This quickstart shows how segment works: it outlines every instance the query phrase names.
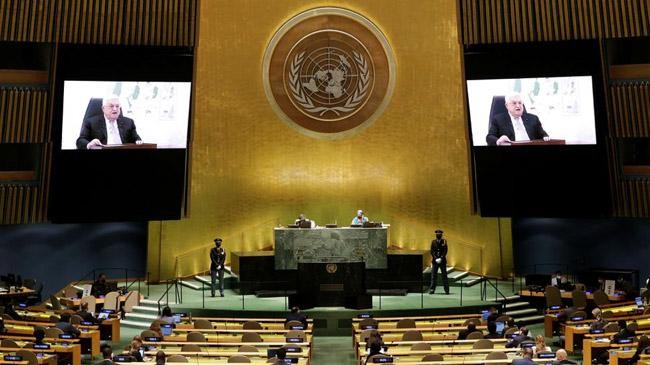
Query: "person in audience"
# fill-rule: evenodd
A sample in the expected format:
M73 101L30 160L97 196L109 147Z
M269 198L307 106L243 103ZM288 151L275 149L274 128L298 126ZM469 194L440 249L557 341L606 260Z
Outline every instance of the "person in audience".
M158 338L163 338L162 330L160 324L160 320L154 320L151 324L149 328L149 330L150 330L156 333Z
M619 328L619 332L614 335L612 339L612 343L617 343L622 339L630 338L635 336L635 331L628 329L627 324L625 320L619 320L618 323Z
M533 365L537 364L532 360L533 354L533 352L532 348L527 347L522 349L522 357L520 358L515 359L512 361L512 365Z
M75 314L79 315L83 320L84 321L91 322L95 324L99 323L99 320L92 315L93 314L88 311L88 304L87 302L83 302L80 306L80 310Z
M484 338L490 339L494 339L503 338L502 334L498 333L497 331L497 327L496 322L492 321L489 321L487 325L488 334L484 336L486 337Z
M286 359L286 349L283 347L281 347L277 349L275 357L268 359L267 363L281 365L279 364L284 364L284 360Z
M489 308L489 313L486 320L487 320L488 324L490 322L496 322L496 321L499 316L499 315L498 311L496 307L493 306Z
M506 331L510 329L510 328L514 328L518 329L518 327L514 319L512 318L510 318L506 323L501 334L503 338L505 335Z
M144 361L144 349L143 344L141 341L137 340L133 339L135 340L132 340L130 345L131 349L130 354L132 357L136 359L136 361L140 362Z
M4 321L2 317L0 317L0 334L2 334L6 332L6 330L4 326Z
M307 316L301 313L300 308L297 306L293 306L290 312L287 316L285 320L285 324L289 322L290 321L297 321L302 323L304 327L305 331L307 328Z
M577 365L575 364L577 363L567 359L567 354L566 350L562 349L558 349L556 352L556 360L552 363L555 365L564 364L573 365Z
M616 282L615 286L618 291L625 293L625 298L629 300L634 300L635 297L639 296L639 289L634 287L634 285L629 281L622 277L619 277Z
M111 346L107 345L106 345L102 347L101 351L103 360L96 365L112 365L114 364L112 360L112 350Z
M106 282L106 274L104 273L100 273L94 283L93 283L91 291L93 296L97 297L101 297L105 296L108 292L108 286Z
M533 353L534 355L541 352L551 352L551 347L547 346L545 341L545 337L541 335L537 335L535 338L535 345L533 348Z
M161 365L165 364L166 360L166 355L164 351L160 350L156 352L155 359L155 364L157 365Z
M633 356L630 360L630 365L634 365L635 364L639 361L640 357L640 356L646 349L650 347L650 338L644 335L645 336L641 336L638 340L638 345L634 355Z
M602 318L602 313L601 309L595 307L592 311L592 315L593 315L595 320L590 324L590 330L599 330L604 329L608 322Z
M366 352L369 352L372 345L375 344L379 344L380 348L384 347L384 344L382 336L380 332L376 330L371 330L367 339L366 340Z
M5 314L6 314L10 316L13 320L23 320L22 316L20 315L15 311L13 303L9 302L5 307L4 315Z
M173 314L171 308L167 306L163 308L161 315L159 319L169 324L173 324L174 322Z
M374 343L370 346L368 354L365 361L365 364L369 364L373 362L368 360L375 355L381 354L381 345L377 343Z
M38 328L34 331L34 335L35 339L34 344L45 344L45 342L43 341L45 337L45 332L43 329L39 328Z
M80 333L81 333L79 329L78 329L70 323L70 314L66 312L65 312L60 315L60 320L56 323L56 327L62 330L65 334L69 334L74 336L75 337L79 337Z
M467 326L467 328L463 330L459 331L458 338L456 339L461 340L465 340L469 334L476 331L476 325L474 322L470 322Z
M520 328L520 333L514 336L511 341L507 342L505 346L507 348L514 348L519 347L520 343L524 341L530 341L533 339L527 335L529 332L527 327L524 326Z
M551 281L551 285L554 286L558 287L558 288L562 286L562 284L567 284L568 280L566 276L562 275L561 271L556 271L554 275L552 276Z

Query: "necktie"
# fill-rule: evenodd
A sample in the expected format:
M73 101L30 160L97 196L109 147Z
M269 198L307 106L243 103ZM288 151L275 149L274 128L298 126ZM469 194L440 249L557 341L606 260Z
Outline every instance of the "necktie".
M514 126L515 124L515 140L518 141L526 140L530 140L527 133L522 121L520 117L518 117L514 119L515 121Z

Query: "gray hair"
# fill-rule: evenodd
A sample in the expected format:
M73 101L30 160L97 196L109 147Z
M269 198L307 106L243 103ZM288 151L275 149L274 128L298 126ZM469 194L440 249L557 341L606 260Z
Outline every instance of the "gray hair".
M519 98L521 101L521 95L518 93L513 93L505 96L505 103L506 105L515 98ZM523 104L523 101L522 102Z
M105 96L102 100L102 107L107 105L107 102L110 100L118 100L118 101L121 106L121 99L119 96L112 94L111 95Z

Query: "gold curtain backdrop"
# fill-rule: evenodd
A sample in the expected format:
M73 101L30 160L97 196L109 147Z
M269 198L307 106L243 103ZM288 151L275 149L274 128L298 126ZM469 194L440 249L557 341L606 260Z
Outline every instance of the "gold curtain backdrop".
M273 227L290 223L302 212L322 225L328 223L349 224L358 209L364 209L371 220L391 224L389 244L407 249L428 249L436 227L443 229L450 245L448 264L475 272L498 276L508 274L513 269L509 219L480 218L471 212L469 145L463 102L462 49L458 39L457 0L360 0L356 1L252 0L211 0L200 2L190 167L188 217L179 221L150 222L148 268L154 280L192 274L209 269L207 253L215 236L223 237L227 252L257 250L273 246ZM302 135L280 120L265 97L262 81L262 65L265 48L276 30L286 21L300 12L320 6L343 7L361 14L376 24L388 38L396 57L396 87L387 109L370 127L358 134L339 140L319 140Z

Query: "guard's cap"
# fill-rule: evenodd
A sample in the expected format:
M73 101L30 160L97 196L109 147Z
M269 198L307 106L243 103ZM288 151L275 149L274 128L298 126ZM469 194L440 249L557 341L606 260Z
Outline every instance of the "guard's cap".
M218 237L213 240L215 243L218 242L222 242L222 239Z
M436 229L435 232L436 234L440 233L443 233L443 231L439 229Z

